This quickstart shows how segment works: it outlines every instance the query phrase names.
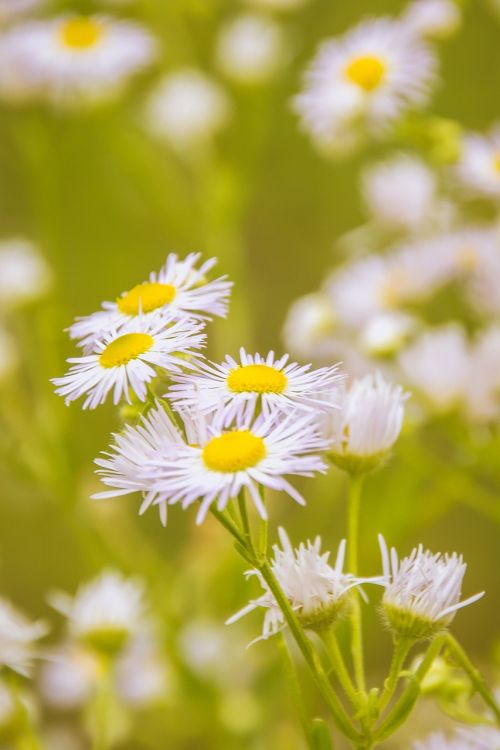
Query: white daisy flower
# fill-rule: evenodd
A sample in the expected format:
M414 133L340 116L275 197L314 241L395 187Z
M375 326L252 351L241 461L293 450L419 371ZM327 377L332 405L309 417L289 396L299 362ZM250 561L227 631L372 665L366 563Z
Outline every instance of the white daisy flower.
M147 322L151 319L156 320L160 314L167 319L189 318L207 320L214 316L226 317L231 284L225 275L209 281L206 276L217 262L214 257L197 266L201 257L201 253L190 253L181 261L175 253L169 253L164 265L158 273L152 272L147 280L122 293L115 301L102 303L102 310L87 316L79 318L69 329L71 338L76 339L86 352L91 351L96 341L104 335L114 331L120 332L121 328L138 320Z
M112 390L115 406L123 398L130 404L132 392L141 401L145 401L147 396L147 386L157 375L159 371L177 372L184 366L191 366L186 360L186 355L190 356L204 344L205 336L201 332L204 324L187 319L167 324L161 316L154 319L144 320L138 319L116 333L109 334L96 344L91 354L67 359L71 366L67 374L51 380L56 386L56 393L64 397L67 404L85 395L84 407L94 409L105 401Z
M166 415L161 415L159 405L143 418L142 425L128 430L123 441L117 441L110 458L99 462L103 469L100 473L105 483L116 488L116 492L107 492L106 496L125 494L140 488L144 494L143 510L152 503L161 505L181 503L184 509L200 500L197 523L202 522L214 502L220 511L243 490L247 490L260 515L265 519L267 515L258 487L264 487L285 492L300 504L306 503L303 498L286 479L285 475L310 476L326 470L325 464L317 454L324 449L325 443L318 434L314 421L314 415L309 413L292 413L285 417L274 413L253 418L238 415L230 426L225 426L224 418L216 414L204 416L199 410L179 413L184 425L185 439L179 439L175 426ZM136 486L130 476L134 464L139 465L143 460L143 469L137 473Z
M8 601L0 598L0 668L6 667L25 676L30 674L33 659L36 654L36 642L46 634L48 629L43 622L30 622Z
M113 19L103 16L86 16L64 15L56 18L27 21L8 30L0 42L0 60L2 67L0 78L0 91L7 95L31 96L36 98L47 99L56 104L71 104L85 100L97 100L115 95L132 75L141 71L151 63L155 55L155 43L149 32L133 22Z
M238 82L246 84L258 84L268 80L277 72L284 59L285 41L281 26L262 15L246 14L236 18L224 26L221 31L217 42L216 55L219 68L228 77Z
M311 629L322 629L330 627L338 618L349 604L348 591L372 579L360 579L343 572L346 544L344 539L340 543L334 568L329 563L330 552L321 552L321 540L319 536L312 542L302 543L294 550L284 529L279 528L280 548L277 544L273 546L274 557L271 562L272 571L302 626ZM257 599L251 600L249 604L229 619L226 624L231 624L255 609L261 608L265 610L262 636L256 640L266 639L282 630L286 623L282 612L267 584L258 570L254 569L246 572L246 577L257 576L265 593Z
M277 358L272 350L264 357L259 354L250 355L241 347L238 361L228 355L222 363L200 362L197 371L185 376L181 374L173 378L174 382L167 395L180 408L194 409L198 407L204 412L223 411L229 423L237 414L250 416L260 410L267 415L276 409L288 413L291 409L310 410L332 408L331 402L322 398L322 393L330 391L342 376L336 366L311 370L311 365L301 365L289 361L289 354Z
M315 359L323 361L331 360L331 340L335 330L336 317L333 305L326 294L319 292L302 296L295 300L288 311L283 330L283 338L287 347L297 356L303 359Z
M61 592L56 592L50 597L52 606L67 618L70 635L77 640L98 651L114 653L121 651L130 638L142 624L145 612L143 584L136 579L126 578L116 571L104 571L95 579L80 587L73 598Z
M469 134L464 137L461 156L457 169L457 176L460 181L473 195L477 195L492 199L500 199L500 124L496 123L487 135Z
M231 115L231 103L226 92L216 81L209 77L201 70L185 68L165 76L156 86L152 92L146 105L145 118L146 125L153 134L167 141L174 149L187 154L194 148L207 145L227 125Z
M335 146L335 141L360 125L376 135L396 119L408 107L421 106L426 103L434 77L435 59L429 49L412 34L403 23L387 18L363 21L341 38L323 42L306 76L305 90L294 101L295 108L301 118L302 124L320 148L328 149Z
M399 154L386 161L370 167L362 174L362 193L366 204L370 212L376 220L390 228L411 232L421 231L428 226L435 212L437 196L437 179L431 169L420 159L414 156Z
M369 471L384 461L400 434L404 416L404 404L408 396L400 386L394 386L385 381L380 373L376 372L355 380L347 387L344 382L332 395L332 399L340 405L340 409L333 410L320 416L322 431L328 443L328 457L341 468L354 473Z
M383 597L383 606L388 625L400 635L417 638L426 638L448 626L451 622L457 610L475 602L483 596L483 591L460 602L463 577L467 567L462 558L455 553L451 555L434 554L420 546L414 549L409 556L400 560L395 549L391 547L390 554L383 537L379 534L379 542L381 550L385 591Z
M34 245L23 239L13 239L0 242L0 310L7 310L25 304L43 297L49 290L52 280L52 273L44 258L40 255Z
M373 317L363 328L360 333L359 344L362 350L371 356L382 357L393 354L401 348L415 329L417 325L417 321L413 316L400 312L386 312Z
M453 0L414 0L407 7L401 18L404 23L410 28L413 33L422 37L432 39L441 39L452 35L459 29L461 22L461 14L458 1Z
M413 343L399 354L399 364L407 381L424 395L432 407L440 411L450 410L462 404L466 396L471 372L471 356L465 332L458 326L451 324L425 332Z
M388 258L375 255L371 255L342 266L334 271L325 283L325 291L329 298L339 320L343 324L355 328L363 326L374 316L392 309L394 305L395 294L393 290L397 288L397 283L393 283L390 264Z

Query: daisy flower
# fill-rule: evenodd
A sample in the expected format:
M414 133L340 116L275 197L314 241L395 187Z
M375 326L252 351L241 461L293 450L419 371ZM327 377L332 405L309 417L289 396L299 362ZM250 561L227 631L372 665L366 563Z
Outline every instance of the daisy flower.
M334 148L337 138L342 142L359 125L376 134L395 121L406 108L426 104L434 77L435 59L427 47L402 23L392 19L380 18L365 21L339 39L334 39L323 42L307 73L304 91L294 99L294 106L301 119L302 125L321 149Z
M224 317L227 313L228 299L232 285L225 275L211 281L205 277L218 261L214 257L197 266L201 257L201 253L190 253L181 261L176 254L171 253L158 273L152 272L148 280L141 283L124 292L114 302L103 302L102 310L88 316L79 318L69 329L71 338L76 339L86 352L91 350L97 340L105 334L115 331L140 319L146 322L161 315L168 320L188 317L201 320L207 320L214 316Z
M500 199L500 124L496 123L488 135L472 134L466 135L463 140L461 157L456 170L458 179L471 194L493 199Z
M6 94L47 99L56 104L70 104L83 100L96 100L109 97L117 93L132 75L142 70L152 62L155 54L155 43L149 32L132 22L113 19L103 16L86 16L64 15L52 19L27 21L8 30L0 42L0 60L2 64L2 72L0 76L0 89Z
M302 626L311 629L322 629L330 627L339 617L349 604L348 591L372 579L360 579L343 572L346 544L344 539L340 543L334 567L329 564L330 552L321 552L321 540L319 536L312 542L302 543L294 550L284 529L279 528L280 548L277 544L273 546L274 557L271 562L272 571ZM253 569L246 572L246 578L256 575L265 593L257 599L251 600L249 604L229 619L226 624L231 624L256 609L261 608L265 610L262 636L256 640L266 639L282 630L286 624L283 614L267 584L258 570Z
M304 499L284 476L312 476L317 472L324 472L327 468L318 453L324 449L325 443L318 434L313 414L308 413L284 415L272 413L256 417L237 415L230 426L220 414L203 415L199 409L180 412L185 434L180 440L175 426L166 414L162 415L158 406L144 417L140 426L128 429L125 442L117 441L107 459L100 462L102 469L100 473L104 483L116 488L116 492L107 492L106 496L119 495L141 489L145 496L142 510L152 504L181 503L184 509L200 500L197 523L203 521L213 503L221 511L246 488L261 517L266 518L267 514L259 492L260 487L283 491L300 504L305 504ZM132 465L140 466L142 462L142 469L137 473L135 485L131 475Z
M461 22L461 13L458 2L454 0L414 0L407 7L401 19L415 35L428 39L441 39L452 35L459 29Z
M254 14L245 14L236 18L223 27L217 42L217 60L220 70L228 77L240 83L247 84L258 84L269 80L277 71L284 61L285 40L281 27L266 17Z
M0 598L0 668L5 667L26 676L30 674L33 658L36 654L36 642L46 634L48 629L43 622L30 622L6 600Z
M291 409L312 410L332 407L332 403L322 399L321 394L330 390L341 377L337 366L311 370L311 365L300 365L289 361L288 353L278 359L272 351L264 357L259 354L250 355L241 347L239 361L228 355L221 364L210 362L200 363L197 371L190 375L176 376L167 396L179 407L191 409L198 407L204 412L224 411L229 422L238 414L252 415L259 410L266 414L277 409L288 413Z
M455 553L451 555L434 554L420 546L414 549L409 556L400 560L394 547L389 551L383 537L379 535L385 589L382 603L387 624L400 635L405 637L426 638L447 627L452 621L457 610L475 602L483 596L484 592L478 593L460 602L463 577L467 567L462 558Z
M100 576L81 587L73 598L61 592L53 593L50 598L52 606L67 618L70 635L77 640L96 649L97 651L118 652L137 630L142 623L145 611L144 598L144 587L140 581L123 577L120 573L112 571L104 571Z
M328 457L341 468L354 473L368 471L376 467L385 460L401 431L404 415L404 404L408 396L400 386L394 386L385 381L380 373L376 372L355 380L348 387L344 382L332 395L332 400L340 405L340 409L328 411L319 417L324 436L328 443Z
M141 401L145 401L147 396L147 386L157 375L159 371L177 372L184 366L190 366L185 358L203 345L205 337L201 332L204 324L185 319L167 325L161 316L155 319L141 320L140 318L114 333L105 335L102 340L96 343L91 354L68 359L71 366L67 374L51 380L56 386L56 393L64 397L67 404L85 395L84 407L93 409L104 402L112 390L115 405L123 398L130 404L132 392Z

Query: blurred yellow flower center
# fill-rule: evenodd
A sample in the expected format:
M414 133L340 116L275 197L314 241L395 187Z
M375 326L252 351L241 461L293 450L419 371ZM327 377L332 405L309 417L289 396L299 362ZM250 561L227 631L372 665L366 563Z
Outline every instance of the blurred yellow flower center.
M494 168L499 174L500 172L500 152L496 154L495 153L494 162Z
M470 246L464 246L458 250L457 255L457 265L460 270L467 271L472 271L476 268L477 264L477 253L474 247Z
M148 334L140 333L131 333L120 336L110 343L103 351L100 355L99 360L100 365L105 368L117 367L126 364L131 360L136 358L150 349L154 343L153 337Z
M252 364L239 367L231 372L227 379L228 388L235 393L249 392L260 393L282 393L285 389L287 385L287 378L282 372L277 370L270 366L263 364Z
M129 291L122 297L117 299L117 306L121 312L131 315L138 315L140 310L145 313L150 312L167 304L173 301L176 295L176 289L173 285L153 282L146 282L136 286Z
M345 69L345 74L349 80L362 88L366 91L372 91L379 86L386 72L386 66L384 62L377 57L368 55L355 58Z
M248 430L237 430L212 438L203 449L202 456L205 464L210 470L229 473L246 470L254 466L266 456L266 447L263 439L254 435Z
M65 23L61 28L60 33L63 44L67 47L74 49L87 49L95 46L101 38L103 33L103 29L101 25L90 18L73 18Z

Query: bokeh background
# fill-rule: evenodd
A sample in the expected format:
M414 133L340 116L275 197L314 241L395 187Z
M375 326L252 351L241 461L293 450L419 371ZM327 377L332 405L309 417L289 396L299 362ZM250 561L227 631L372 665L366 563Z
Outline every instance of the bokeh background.
M47 592L55 588L71 591L107 566L146 578L150 604L162 619L162 640L171 685L163 701L130 714L129 735L115 745L122 750L158 748L237 749L303 748L273 642L244 648L260 629L260 614L226 629L223 621L257 592L254 583L243 583L243 568L229 542L209 518L201 528L194 525L195 512L172 512L165 530L152 511L139 519L135 497L96 502L88 498L98 488L92 462L121 420L111 405L89 413L56 397L48 379L64 372L64 359L75 351L64 330L76 315L87 314L160 267L167 253L197 251L220 258L218 268L236 281L230 316L210 326L209 351L216 359L239 348L283 351L282 326L292 300L317 288L328 269L345 258L335 241L365 220L358 184L360 167L389 148L374 145L345 160L330 161L317 154L299 128L289 100L299 89L303 69L322 37L338 35L365 16L400 12L404 2L312 0L294 12L275 16L287 36L287 60L270 82L243 86L224 78L214 63L214 43L221 24L245 8L235 0L142 0L105 9L137 20L150 28L161 44L160 60L115 102L65 113L40 105L0 105L0 238L25 237L38 246L54 277L49 293L2 316L16 343L18 365L0 382L0 591L32 616L49 620L53 628L47 642L56 641L62 624L47 604ZM500 442L494 429L485 440L453 416L402 435L392 463L367 481L362 522L361 568L368 576L379 572L377 531L405 552L421 541L432 549L462 552L469 565L465 592L488 591L484 599L458 617L453 631L492 678L498 645L498 556L500 509L483 508L477 482L487 483L491 495L498 491ZM499 115L500 65L500 17L493 4L472 0L464 5L461 32L440 45L441 79L432 108L437 115L459 121L466 129L484 129ZM144 98L160 73L186 65L199 67L220 81L232 101L231 121L209 149L189 160L146 132L141 115ZM295 541L321 534L326 548L335 547L345 532L345 477L335 470L302 486L309 501L305 510L277 497L271 507L273 524L284 524ZM50 750L89 747L80 713L41 709ZM391 642L372 607L367 610L367 661L373 681L387 666ZM444 723L430 703L423 704L407 736ZM105 3L81 2L47 4L41 15L63 10L102 11ZM407 747L406 735L401 732L387 748ZM194 644L205 644L208 656L193 656ZM312 688L308 700L319 712Z

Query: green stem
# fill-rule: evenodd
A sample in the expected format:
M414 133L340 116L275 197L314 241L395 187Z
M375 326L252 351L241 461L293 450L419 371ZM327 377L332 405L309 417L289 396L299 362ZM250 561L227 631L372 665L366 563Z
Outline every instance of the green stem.
M463 648L451 634L447 632L446 637L446 644L449 651L457 660L466 673L473 684L475 689L492 711L498 723L500 724L500 709L495 699L478 669L471 662Z
M281 656L287 684L295 706L308 746L311 750L315 750L311 740L309 728L309 723L305 709L304 702L300 685L292 658L285 637L283 633L279 633L277 637L278 648Z
M358 571L359 525L361 494L364 475L350 475L349 480L348 507L348 527L347 544L349 573L356 575ZM357 687L360 692L366 693L366 686L364 666L362 624L362 612L358 592L354 590L350 612L351 632L351 650Z
M254 545L253 544L249 519L246 505L245 492L243 488L238 495L238 504L245 543L248 550L251 554L255 555Z
M384 685L384 689L379 702L379 709L381 713L388 704L389 704L394 694L402 670L407 656L414 643L414 639L402 637L397 639L389 673Z
M237 527L229 517L223 512L219 511L216 507L212 505L210 509L211 514L217 519L236 540L239 544L245 547L245 540Z
M345 664L343 656L339 647L335 632L333 628L329 628L323 630L319 633L324 643L332 663L333 670L338 679L341 686L353 707L359 708L359 697Z

